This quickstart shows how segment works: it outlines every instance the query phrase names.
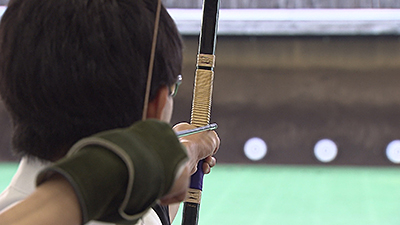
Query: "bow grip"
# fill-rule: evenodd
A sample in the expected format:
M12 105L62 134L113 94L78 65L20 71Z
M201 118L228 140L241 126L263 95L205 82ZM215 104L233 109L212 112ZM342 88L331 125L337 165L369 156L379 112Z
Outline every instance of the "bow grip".
M199 213L201 198L201 193L203 186L203 181L204 173L202 167L204 161L202 160L198 163L197 167L197 171L191 176L191 179L190 188L187 194L183 209L182 225L197 225L198 223Z
M197 167L197 171L191 176L191 180L190 187L192 189L196 189L202 191L203 185L203 181L204 173L202 168L204 161L202 160L198 163Z

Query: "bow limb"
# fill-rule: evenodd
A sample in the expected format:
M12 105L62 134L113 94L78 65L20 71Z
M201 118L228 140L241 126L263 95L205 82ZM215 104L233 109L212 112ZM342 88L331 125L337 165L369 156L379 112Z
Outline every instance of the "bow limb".
M199 41L199 46L197 58L193 96L191 116L191 124L199 127L208 125L210 120L214 74L215 60L215 51L218 21L220 0L204 0L203 5L203 13L202 24ZM197 225L198 223L199 211L201 199L201 194L203 183L203 178L204 174L202 168L203 161L200 161L196 174L192 174L190 188L185 201L183 211L182 225Z

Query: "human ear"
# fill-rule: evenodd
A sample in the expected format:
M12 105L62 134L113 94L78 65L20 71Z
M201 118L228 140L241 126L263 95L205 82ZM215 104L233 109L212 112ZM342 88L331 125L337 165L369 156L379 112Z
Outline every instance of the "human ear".
M167 86L162 86L157 92L156 97L148 103L147 116L147 118L159 119L160 120L162 118L164 109L168 100L169 94L169 90Z

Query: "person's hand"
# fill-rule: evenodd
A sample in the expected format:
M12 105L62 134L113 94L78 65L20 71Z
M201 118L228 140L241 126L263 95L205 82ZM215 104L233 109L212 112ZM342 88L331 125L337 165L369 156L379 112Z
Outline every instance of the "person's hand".
M164 205L181 202L185 199L189 185L190 177L197 169L197 165L199 161L204 159L203 167L202 167L204 174L210 173L211 168L216 165L216 160L213 156L218 150L220 144L220 140L216 132L212 131L199 132L200 133L187 136L179 138L181 143L186 147L189 158L189 160L183 170L178 176L175 181L170 191L164 196L160 199L160 203ZM196 127L187 123L179 123L173 127L175 132L192 129Z
M216 158L212 156L209 156L205 158L203 162L204 162L202 167L204 175L205 174L209 174L211 170L211 168L215 166L216 164Z
M210 173L210 169L216 164L216 159L212 156L218 151L220 144L220 140L216 132L212 131L205 131L199 133L179 138L181 143L186 147L189 157L189 162L188 162L190 169L190 174L195 173L197 169L197 165L200 160L204 159L203 168L203 172L206 174ZM175 132L196 128L195 126L187 123L179 123L173 127Z

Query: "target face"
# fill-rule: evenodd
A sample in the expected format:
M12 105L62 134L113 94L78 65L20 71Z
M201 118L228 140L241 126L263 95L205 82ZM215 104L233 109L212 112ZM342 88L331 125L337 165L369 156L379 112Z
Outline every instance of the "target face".
M262 159L266 156L267 152L267 146L265 142L260 138L256 137L252 137L254 138L251 138L245 143L244 148L244 152L247 158L248 158L253 161L257 161Z
M386 150L386 154L388 159L392 162L398 164L400 163L400 140L395 140L391 142L390 142L387 147Z
M332 161L336 158L338 150L336 145L332 140L328 139L323 139L319 141L318 141L315 146L314 149L314 154L316 158L320 161L324 163L327 163Z

